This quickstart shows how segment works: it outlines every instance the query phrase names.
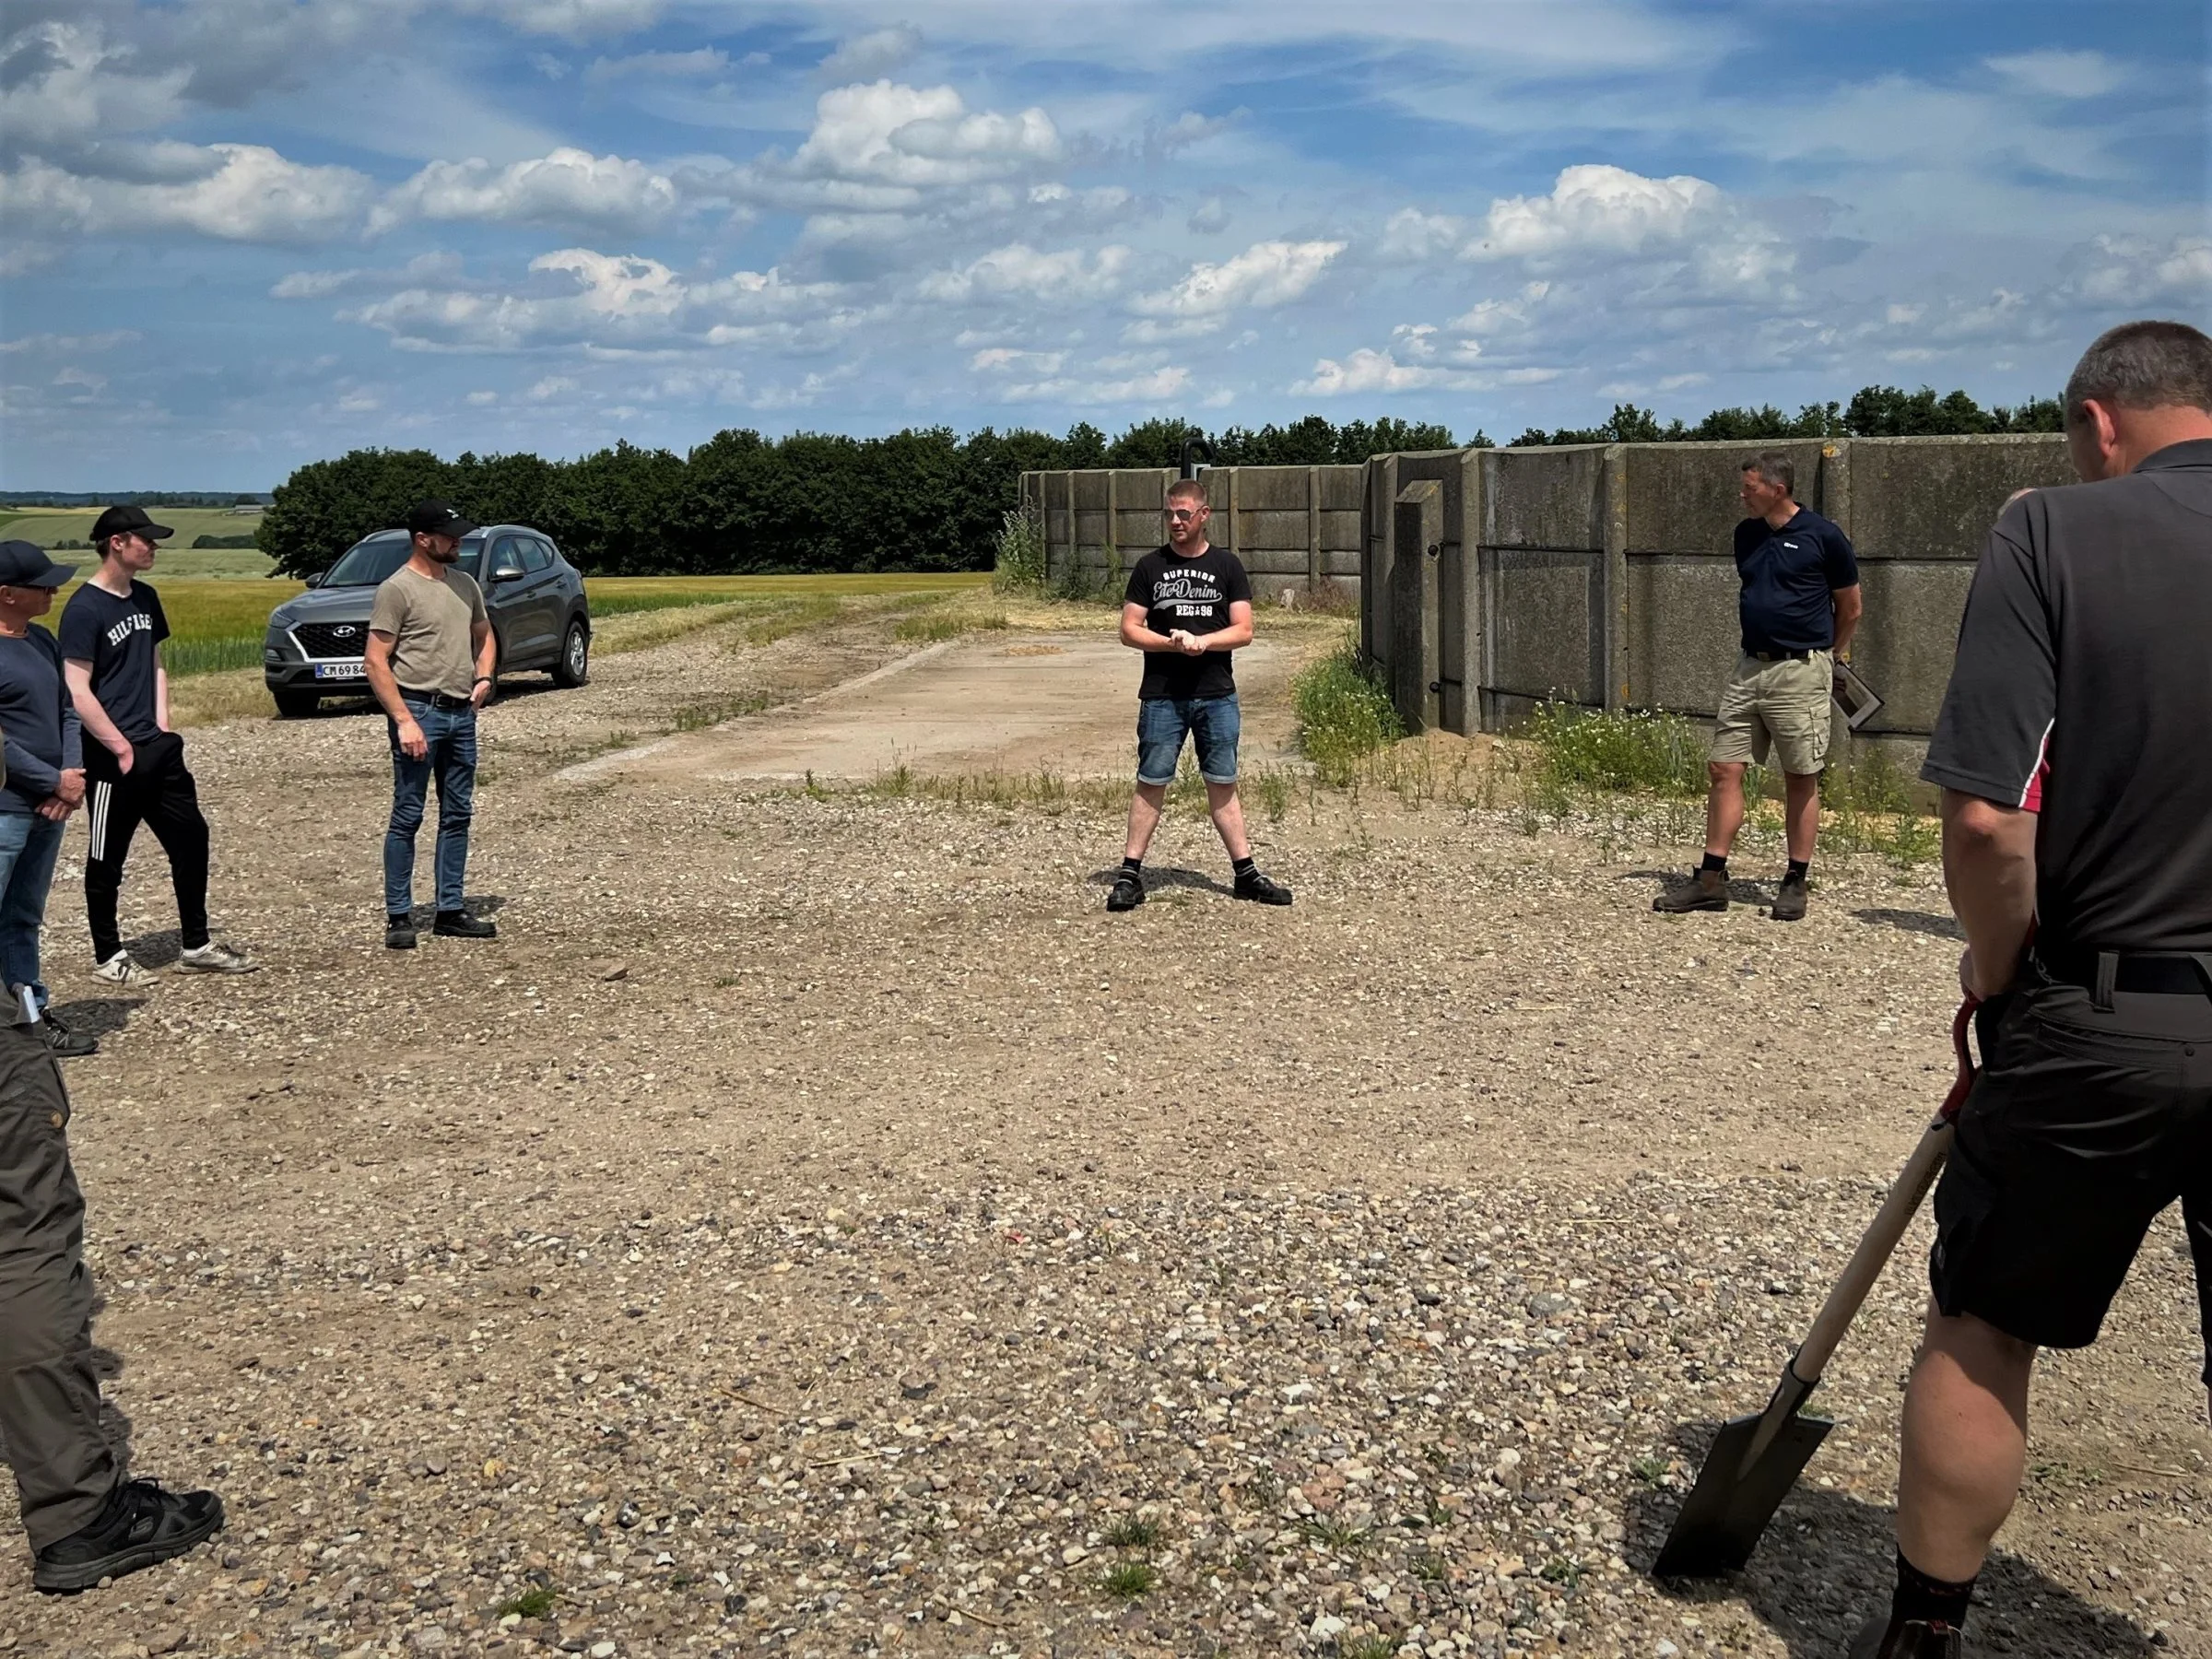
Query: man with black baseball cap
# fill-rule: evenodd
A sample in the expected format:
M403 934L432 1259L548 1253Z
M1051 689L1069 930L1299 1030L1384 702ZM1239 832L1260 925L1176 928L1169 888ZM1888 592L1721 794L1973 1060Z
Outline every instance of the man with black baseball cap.
M2030 1381L2038 1349L2091 1344L2150 1226L2177 1199L2194 1255L2207 1347L2212 1349L2212 769L2206 764L2212 695L2205 652L2212 634L2212 338L2182 322L2138 322L2107 331L2083 355L2065 391L2065 436L2080 487L2040 489L2007 503L1981 554L1960 628L1954 668L1922 775L1942 788L1946 881L1969 947L1959 974L1993 1034L1936 1195L1931 1308L1903 1406L1894 1606L1860 1634L1852 1659L1958 1659L1977 1575L2024 1477Z
M59 1056L76 1057L97 1052L97 1039L70 1031L47 1011L48 996L41 968L41 935L49 890L68 818L85 800L80 724L64 679L60 652L53 636L34 620L51 610L55 592L74 577L75 568L56 564L42 548L24 540L0 541L0 740L5 744L5 776L0 785L0 972L12 1008L36 1018L37 1028Z
M154 565L159 541L174 533L134 504L109 508L93 525L93 542L102 562L65 606L59 633L65 679L85 734L90 842L86 864L86 902L95 957L94 977L123 987L140 988L159 977L124 951L117 919L118 898L130 843L141 820L150 828L170 859L181 928L180 972L252 972L257 964L210 937L206 912L209 836L180 735L170 727L167 677L159 647L171 633L157 592L136 578Z
M439 936L480 939L497 936L495 924L469 915L463 905L477 764L477 714L492 692L498 650L479 586L456 566L461 541L479 528L445 501L426 499L407 516L411 555L376 591L364 665L371 688L387 713L394 770L394 800L383 847L387 947L414 949L413 884L416 841L434 774L439 796L433 933Z

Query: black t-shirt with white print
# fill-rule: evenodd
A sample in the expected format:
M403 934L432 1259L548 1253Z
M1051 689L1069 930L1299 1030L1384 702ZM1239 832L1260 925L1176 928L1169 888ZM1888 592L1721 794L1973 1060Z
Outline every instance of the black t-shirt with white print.
M1229 628L1232 603L1252 601L1251 581L1236 556L1211 546L1201 555L1186 558L1165 545L1141 557L1130 572L1124 602L1147 607L1147 627L1163 635L1181 629L1198 636ZM1224 697L1236 690L1230 652L1209 652L1198 657L1170 652L1147 652L1138 695L1144 700Z
M2037 814L2038 939L2060 948L2184 952L2212 950L2212 439L2169 445L2118 479L2033 491L2002 512L1981 555L1960 627L1955 665L1921 776L1943 787Z
M134 579L127 594L120 597L88 581L70 597L57 631L63 659L90 663L90 690L114 725L134 746L152 741L159 734L156 705L159 643L170 637L170 629L156 590Z

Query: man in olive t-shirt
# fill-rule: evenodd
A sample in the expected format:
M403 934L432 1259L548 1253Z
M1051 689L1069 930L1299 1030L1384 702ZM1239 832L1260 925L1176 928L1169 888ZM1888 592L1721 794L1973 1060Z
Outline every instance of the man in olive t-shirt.
M388 715L394 776L393 806L384 843L386 943L391 949L415 948L412 885L416 836L425 812L431 776L436 775L440 806L435 858L436 913L432 931L442 937L489 938L497 935L494 924L468 915L463 903L477 760L476 714L490 696L497 650L480 589L471 577L453 568L462 540L478 528L443 501L425 500L409 514L410 559L377 589L364 665L370 686Z

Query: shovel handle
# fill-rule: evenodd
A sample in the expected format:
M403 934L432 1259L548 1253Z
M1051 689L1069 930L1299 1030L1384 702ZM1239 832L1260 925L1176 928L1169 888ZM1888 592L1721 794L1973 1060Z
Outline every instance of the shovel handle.
M1955 1119L1976 1074L1966 1035L1978 999L1969 998L1956 1015L1952 1032L1959 1074L1939 1116L1930 1124L1837 1281L1789 1368L1802 1383L1815 1383L1875 1285L1892 1253L1929 1193L1948 1157L1955 1133Z

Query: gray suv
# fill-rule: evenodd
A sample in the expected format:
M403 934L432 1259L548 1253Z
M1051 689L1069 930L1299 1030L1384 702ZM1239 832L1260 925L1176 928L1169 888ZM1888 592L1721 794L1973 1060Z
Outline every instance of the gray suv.
M310 591L281 604L271 614L265 643L265 678L281 717L312 715L323 696L366 694L364 654L375 590L409 557L410 538L404 530L374 533L353 546L325 573L307 579ZM588 678L591 624L582 575L559 552L548 536L522 525L496 525L474 533L463 540L456 567L479 581L498 647L498 673L547 668L559 687L579 687Z

